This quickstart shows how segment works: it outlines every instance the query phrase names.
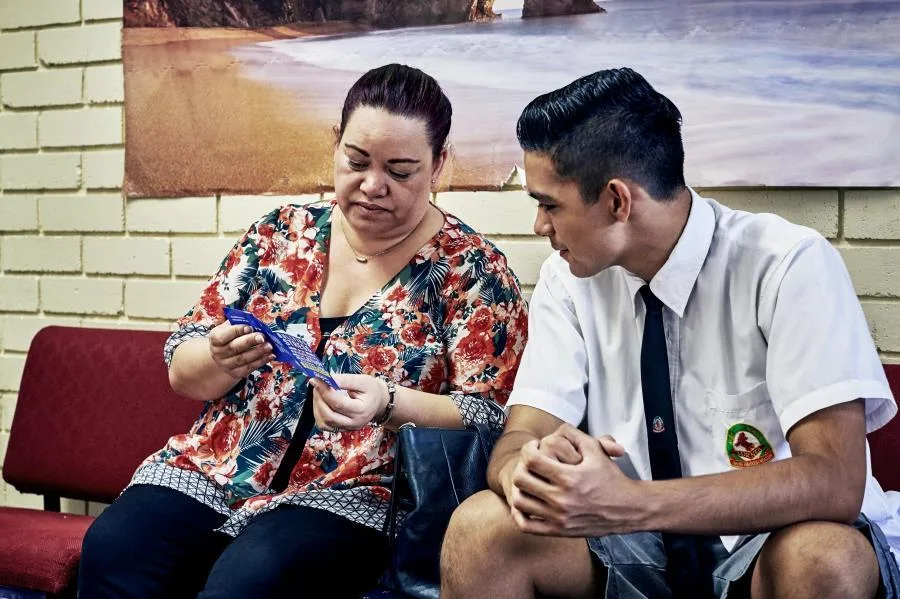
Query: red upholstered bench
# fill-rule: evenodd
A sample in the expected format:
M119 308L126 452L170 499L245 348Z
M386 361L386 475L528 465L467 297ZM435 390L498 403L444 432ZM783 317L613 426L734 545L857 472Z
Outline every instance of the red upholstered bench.
M16 599L73 596L82 538L93 518L58 513L60 497L108 503L117 497L142 459L160 447L171 434L188 429L201 405L173 394L161 355L166 332L56 327L42 329L34 338L27 357L3 470L4 479L22 492L43 494L47 511L0 507L0 597ZM870 435L873 472L886 489L900 490L900 474L895 457L900 450L900 418L895 418L888 426ZM886 367L894 394L900 397L900 365ZM372 597L390 596L376 593Z
M893 490L900 491L900 448L900 416L897 416L885 426L868 436L870 447L873 474L885 490ZM895 399L900 403L900 364L885 365L885 371Z
M21 492L43 494L46 511L0 507L0 597L73 596L82 538L94 518L58 513L60 497L108 503L114 500L128 482L138 464L175 432L187 430L202 406L175 394L170 388L163 358L163 345L169 333L113 329L98 329L52 326L41 330L32 341L26 361L3 468L3 478Z

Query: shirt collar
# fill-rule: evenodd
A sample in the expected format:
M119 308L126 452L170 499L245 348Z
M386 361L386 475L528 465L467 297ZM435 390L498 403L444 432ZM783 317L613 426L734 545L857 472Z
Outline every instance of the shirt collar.
M687 303L709 250L715 227L715 216L712 208L706 200L691 189L691 208L687 222L679 239L667 260L650 282L651 291L671 310L682 318ZM637 314L638 291L646 282L638 276L625 271L626 284L631 297L635 318Z

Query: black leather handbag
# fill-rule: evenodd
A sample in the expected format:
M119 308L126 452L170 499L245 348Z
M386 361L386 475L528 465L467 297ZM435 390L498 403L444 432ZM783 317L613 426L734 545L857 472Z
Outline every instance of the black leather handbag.
M396 597L421 599L438 599L440 590L439 571L440 549L452 512L463 500L486 487L486 471L492 448L500 432L491 430L487 425L476 424L464 429L451 429L404 426L399 431L399 442L390 513L387 524L392 548L392 561L382 582Z

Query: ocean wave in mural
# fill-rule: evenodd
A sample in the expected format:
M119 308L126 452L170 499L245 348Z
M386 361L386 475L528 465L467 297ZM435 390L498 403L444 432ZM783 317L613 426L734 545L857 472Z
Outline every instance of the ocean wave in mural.
M365 70L392 61L420 67L440 80L454 104L453 165L442 184L453 189L499 189L522 156L515 140L515 119L531 98L595 70L621 66L636 68L683 110L688 182L697 186L804 186L875 187L900 185L900 2L776 0L607 0L598 6L588 0L438 0L419 2L354 0L127 0L124 51L126 78L126 192L132 196L185 196L218 192L295 194L330 188L334 126L347 88Z

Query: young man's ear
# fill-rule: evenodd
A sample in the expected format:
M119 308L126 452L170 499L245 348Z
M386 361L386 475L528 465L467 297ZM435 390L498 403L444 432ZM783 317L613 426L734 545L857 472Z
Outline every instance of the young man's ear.
M606 185L601 195L607 195L608 208L610 215L617 221L624 222L629 219L632 208L632 196L631 191L627 184L620 179L611 179Z

